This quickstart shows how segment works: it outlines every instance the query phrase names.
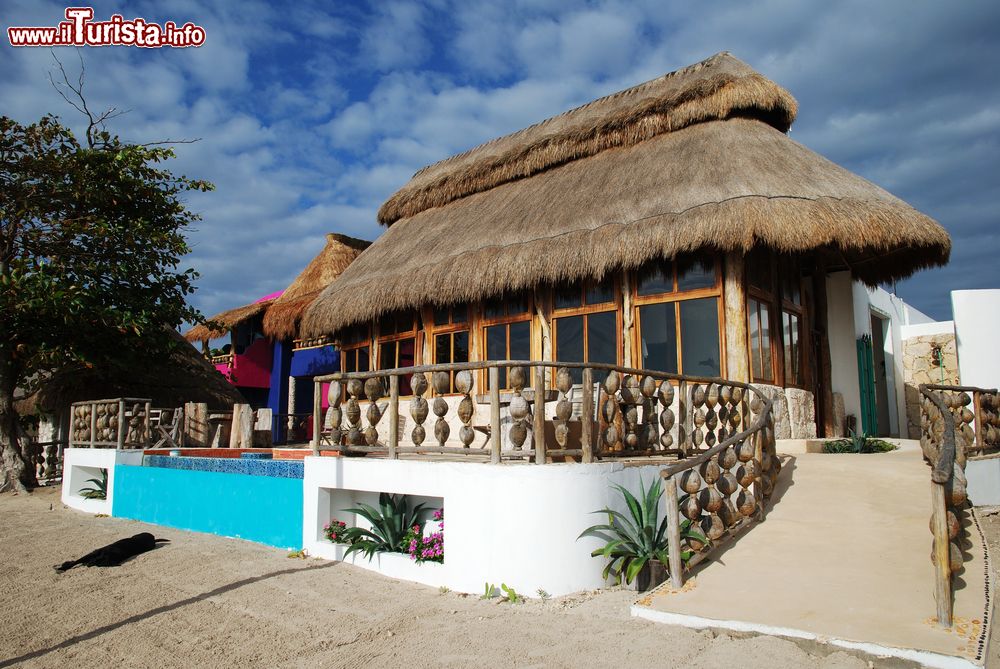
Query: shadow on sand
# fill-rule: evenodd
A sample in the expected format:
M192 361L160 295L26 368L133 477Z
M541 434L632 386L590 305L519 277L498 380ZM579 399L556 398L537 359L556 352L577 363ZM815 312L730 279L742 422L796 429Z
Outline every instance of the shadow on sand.
M233 582L203 593L192 596L173 603L157 607L128 617L121 620L72 637L52 646L34 651L12 658L0 661L0 669L23 663L95 638L128 625L227 593L242 587L280 576L301 573L330 568L341 563L335 562L327 562L323 564L299 568L283 569Z

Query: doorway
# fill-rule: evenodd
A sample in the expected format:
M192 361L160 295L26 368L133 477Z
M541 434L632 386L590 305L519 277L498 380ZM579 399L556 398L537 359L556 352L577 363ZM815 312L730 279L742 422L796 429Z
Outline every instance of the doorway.
M886 337L889 330L887 321L872 311L870 316L872 339L872 369L874 377L874 396L876 421L873 427L876 433L872 436L887 437L891 435L892 427L890 413L888 378L889 367L887 363L886 348Z

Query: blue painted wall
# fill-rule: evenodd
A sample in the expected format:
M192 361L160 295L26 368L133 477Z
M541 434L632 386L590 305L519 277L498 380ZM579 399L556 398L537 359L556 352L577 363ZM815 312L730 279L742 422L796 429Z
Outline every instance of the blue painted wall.
M170 527L244 539L282 548L297 549L302 547L303 499L303 479L175 469L144 466L116 465L112 515Z
M287 413L288 409L288 389L292 352L291 342L274 341L273 348L271 376L267 402L267 406L275 415ZM272 420L272 443L282 443L284 432L281 428L281 420Z
M297 377L310 377L340 371L339 353L332 344L327 346L317 347L293 351L289 375Z

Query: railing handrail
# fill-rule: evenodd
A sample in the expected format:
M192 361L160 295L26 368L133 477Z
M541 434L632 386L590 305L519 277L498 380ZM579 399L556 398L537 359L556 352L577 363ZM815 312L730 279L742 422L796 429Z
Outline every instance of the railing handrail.
M941 484L947 483L953 475L956 454L954 417L951 411L944 403L936 391L950 388L943 386L934 386L922 384L918 387L919 392L933 403L941 414L944 425L941 441L941 446L937 456L937 461L932 464L932 481Z
M151 402L151 400L147 398L123 397L113 397L115 398L84 400L71 403L71 406L87 405L94 404L118 402L122 401L129 402L142 403Z
M663 372L655 370L633 368L604 363L549 361L504 360L502 361L476 361L460 363L444 363L358 372L337 372L314 377L313 381L317 383L358 379L363 380L380 376L403 376L411 374L441 371L479 371L494 367L501 368L524 367L564 367L568 369L585 369L611 371L634 376L648 376L656 379L735 386L751 390L761 397L767 397L759 389L748 383L716 377L697 376Z
M997 388L990 389L973 386L950 385L942 384L922 384L918 387L930 390L942 390L960 392L998 393L1000 392Z

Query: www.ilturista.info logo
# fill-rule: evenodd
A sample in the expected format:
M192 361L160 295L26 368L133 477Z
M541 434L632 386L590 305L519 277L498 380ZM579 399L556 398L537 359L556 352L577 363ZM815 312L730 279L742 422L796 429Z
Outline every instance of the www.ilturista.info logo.
M108 21L93 21L94 11L92 7L70 7L65 10L66 21L62 21L55 27L9 27L7 31L10 44L15 47L92 46L135 46L147 48L172 47L197 47L202 45L207 37L205 29L190 22L178 27L174 21L168 21L161 25L138 18L126 20L119 14L112 15Z

